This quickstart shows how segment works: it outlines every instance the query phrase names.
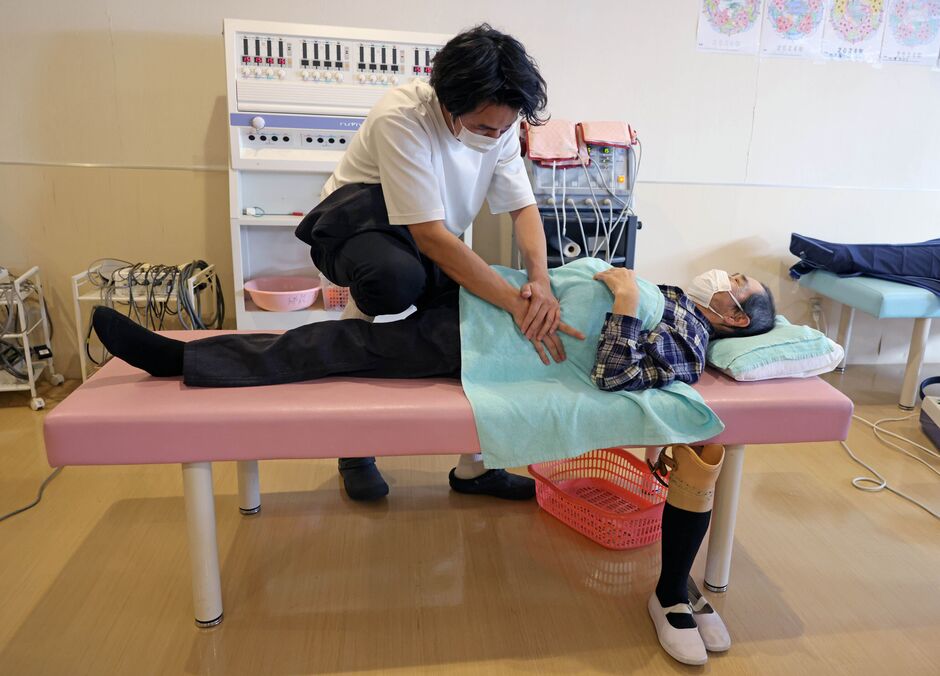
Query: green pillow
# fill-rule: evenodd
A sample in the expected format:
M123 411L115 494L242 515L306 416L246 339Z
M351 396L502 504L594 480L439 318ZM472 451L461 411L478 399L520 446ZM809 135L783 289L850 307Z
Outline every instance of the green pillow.
M785 377L805 377L830 371L840 363L843 355L842 348L818 331L808 326L792 325L781 314L775 317L775 327L767 333L755 336L713 339L708 346L707 359L709 364L738 380L758 380Z

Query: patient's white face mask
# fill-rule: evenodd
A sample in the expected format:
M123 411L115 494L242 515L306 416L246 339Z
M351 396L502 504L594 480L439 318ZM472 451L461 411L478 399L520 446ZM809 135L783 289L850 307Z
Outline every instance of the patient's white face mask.
M728 320L711 306L712 297L717 293L726 292L730 294L735 304L743 313L743 309L732 293L732 286L729 274L725 270L712 269L695 277L685 292L695 302L710 309L723 319Z
M468 130L461 121L461 131L456 135L457 140L469 148L480 153L486 153L496 148L500 139L474 133ZM455 122L457 118L454 118Z

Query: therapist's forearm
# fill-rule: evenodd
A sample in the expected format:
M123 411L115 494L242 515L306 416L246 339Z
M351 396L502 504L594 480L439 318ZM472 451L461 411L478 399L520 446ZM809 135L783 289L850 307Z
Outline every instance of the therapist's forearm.
M511 213L513 219L517 245L521 254L530 281L548 281L546 242L543 225L536 205L529 205Z
M511 313L522 302L516 289L505 280L465 244L458 238L441 227L424 224L409 227L420 251L432 260L452 279L475 295Z

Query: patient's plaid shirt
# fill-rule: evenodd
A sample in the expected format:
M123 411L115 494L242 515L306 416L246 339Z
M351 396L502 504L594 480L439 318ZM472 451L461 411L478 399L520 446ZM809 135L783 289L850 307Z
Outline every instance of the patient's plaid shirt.
M592 379L599 389L607 391L622 390L634 391L665 386L675 380L692 384L697 381L705 366L706 349L713 327L690 299L677 287L659 286L665 300L662 321L650 331L643 331L641 321L634 317L608 313L599 341Z

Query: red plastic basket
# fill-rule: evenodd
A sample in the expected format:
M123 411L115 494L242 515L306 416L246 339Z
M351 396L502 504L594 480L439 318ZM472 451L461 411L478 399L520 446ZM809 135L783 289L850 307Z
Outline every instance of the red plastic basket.
M576 458L529 465L529 471L536 481L536 496L540 507L567 525L605 547L617 550L635 548L657 542L661 537L662 516L667 490L655 479L643 460L620 448L606 448L592 451Z
M350 295L348 287L342 287L332 282L320 273L321 286L324 308L327 310L343 310L349 301Z

